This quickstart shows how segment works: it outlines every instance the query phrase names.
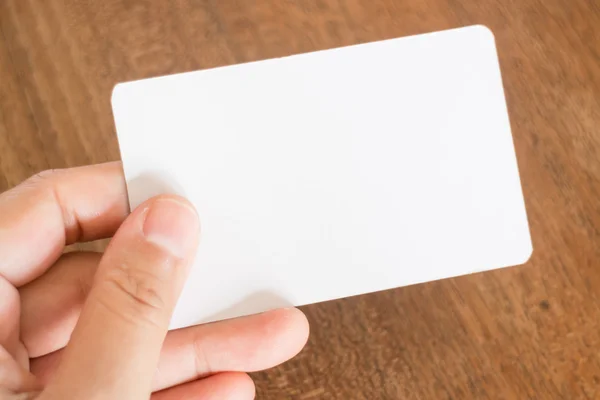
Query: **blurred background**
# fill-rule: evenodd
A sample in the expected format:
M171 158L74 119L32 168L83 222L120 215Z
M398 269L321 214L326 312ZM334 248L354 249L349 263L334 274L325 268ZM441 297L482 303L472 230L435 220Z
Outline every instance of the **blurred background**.
M119 154L110 105L111 89L117 82L276 57L475 24L485 24L495 32L534 245L534 255L527 265L303 307L311 323L311 337L305 350L292 361L270 371L253 374L260 399L600 399L600 1L594 0L234 0L142 1L138 0L0 0L0 192L42 170L118 160ZM82 246L100 251L105 242Z

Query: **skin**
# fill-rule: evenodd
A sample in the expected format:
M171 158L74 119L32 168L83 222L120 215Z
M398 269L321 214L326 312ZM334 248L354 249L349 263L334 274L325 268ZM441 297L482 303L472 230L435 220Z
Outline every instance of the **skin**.
M185 199L175 196L159 196L151 199L129 213L125 185L120 162L40 173L0 196L0 346L0 399L144 399L161 400L184 399L253 399L255 393L254 384L246 373L269 368L288 360L302 349L308 337L308 322L298 309L281 309L257 315L167 332L169 321L200 239L200 221L192 205ZM104 254L79 252L62 254L66 245L113 236Z

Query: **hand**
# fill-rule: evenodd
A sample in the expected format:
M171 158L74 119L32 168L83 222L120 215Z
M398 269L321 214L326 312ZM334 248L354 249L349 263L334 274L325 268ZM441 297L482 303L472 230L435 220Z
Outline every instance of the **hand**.
M119 162L43 173L0 195L0 399L147 399L160 400L183 399L250 399L254 398L254 386L246 372L269 368L294 356L306 344L308 325L303 313L295 309L278 310L257 315L167 332L170 317L185 280L199 237L198 217L191 204L177 196L161 196L148 200L129 215L124 180ZM66 244L109 237L115 234L104 254L84 252L62 254Z

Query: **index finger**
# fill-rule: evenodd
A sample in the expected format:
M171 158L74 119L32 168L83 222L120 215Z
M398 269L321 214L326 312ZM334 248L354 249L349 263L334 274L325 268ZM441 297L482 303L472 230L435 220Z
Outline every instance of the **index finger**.
M61 254L66 245L81 241L95 240L112 236L129 212L126 187L120 161L102 164L68 169L47 171L38 174L12 189L0 195L0 274L15 286L20 286L36 278L52 265Z

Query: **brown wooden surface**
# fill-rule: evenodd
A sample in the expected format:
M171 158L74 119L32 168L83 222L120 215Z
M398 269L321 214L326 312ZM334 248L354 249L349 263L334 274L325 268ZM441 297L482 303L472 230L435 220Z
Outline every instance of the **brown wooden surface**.
M120 81L231 64L478 23L487 24L496 34L535 249L533 258L527 265L305 307L313 328L308 346L296 359L276 369L254 375L260 399L600 399L600 0L256 0L122 1L0 0L0 191L41 170L119 159L110 106L111 87Z

